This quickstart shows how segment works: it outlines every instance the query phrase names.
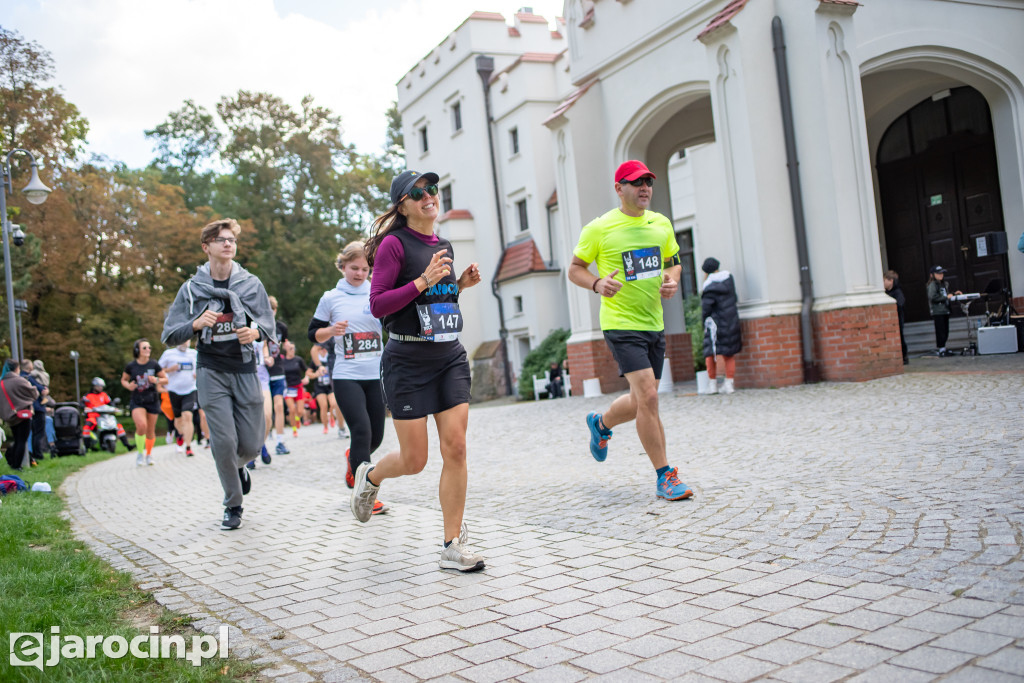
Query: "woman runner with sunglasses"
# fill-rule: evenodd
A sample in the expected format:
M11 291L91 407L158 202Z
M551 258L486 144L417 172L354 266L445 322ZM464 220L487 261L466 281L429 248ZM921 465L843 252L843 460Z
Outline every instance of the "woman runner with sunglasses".
M428 457L427 417L433 415L438 432L443 463L438 493L445 525L439 567L469 572L484 568L484 559L467 548L467 530L463 520L467 483L466 438L470 392L470 371L466 352L457 337L463 325L458 304L460 292L482 280L476 263L470 264L456 281L452 271L454 252L450 243L434 233L434 224L439 214L437 196L438 174L406 171L394 178L390 187L391 209L375 220L367 249L367 262L375 270L370 292L370 309L390 334L382 358L382 385L401 448L385 456L374 466L365 461L357 468L351 505L354 516L363 523L369 520L379 487L383 480L422 472Z

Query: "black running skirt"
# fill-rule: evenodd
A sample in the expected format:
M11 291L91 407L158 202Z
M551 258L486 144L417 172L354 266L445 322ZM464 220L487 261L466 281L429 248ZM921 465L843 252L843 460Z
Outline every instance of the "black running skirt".
M466 351L459 341L445 342L403 342L391 339L384 348L381 361L382 385L385 401L394 419L416 419L439 413L470 401L471 375Z

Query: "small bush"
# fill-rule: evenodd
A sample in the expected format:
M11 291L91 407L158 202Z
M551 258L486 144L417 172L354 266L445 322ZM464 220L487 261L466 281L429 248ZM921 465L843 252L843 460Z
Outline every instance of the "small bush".
M570 331L565 329L557 329L550 334L539 346L531 351L524 360L519 380L519 397L524 400L532 400L534 395L534 375L541 375L550 368L551 362L563 363L567 357L567 349L566 342L570 335Z
M707 369L703 352L703 342L704 334L702 317L701 300L699 295L695 294L685 298L684 311L686 330L691 336L695 370L699 371Z

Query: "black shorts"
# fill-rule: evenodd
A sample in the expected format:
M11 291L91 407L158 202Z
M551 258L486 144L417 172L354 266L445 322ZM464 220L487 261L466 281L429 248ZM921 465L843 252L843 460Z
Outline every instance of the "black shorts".
M172 408L173 414L175 418L181 417L183 412L196 412L198 409L197 394L196 390L189 393L182 395L172 392L168 392L169 398Z
M619 367L620 376L633 372L649 368L653 370L656 381L661 379L666 347L666 339L663 331L644 331L610 330L603 333L606 342Z
M318 380L313 383L313 388L312 393L314 397L318 396L322 394L333 395L333 388L332 384L322 385Z
M470 401L471 375L466 351L460 342L406 342L390 339L384 349L381 360L382 384L385 401L392 414L393 419L416 419L443 412L456 406Z
M148 414L162 414L159 397L155 391L151 393L151 397L147 395L140 398L137 394L133 393L130 400L129 409L129 413L137 408L144 408Z

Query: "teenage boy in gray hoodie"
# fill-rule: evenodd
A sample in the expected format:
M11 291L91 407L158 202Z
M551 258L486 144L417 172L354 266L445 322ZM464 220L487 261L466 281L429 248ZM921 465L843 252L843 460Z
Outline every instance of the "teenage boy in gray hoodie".
M260 280L234 261L241 226L232 218L209 223L201 232L202 248L210 260L197 269L196 274L181 286L165 320L162 341L166 346L178 346L198 334L197 386L199 403L206 413L210 431L210 445L224 493L224 512L221 528L231 530L241 527L242 496L250 491L251 481L244 465L260 455L265 431L262 391L256 374L257 358L253 342L260 340L276 341L275 322L268 296Z

